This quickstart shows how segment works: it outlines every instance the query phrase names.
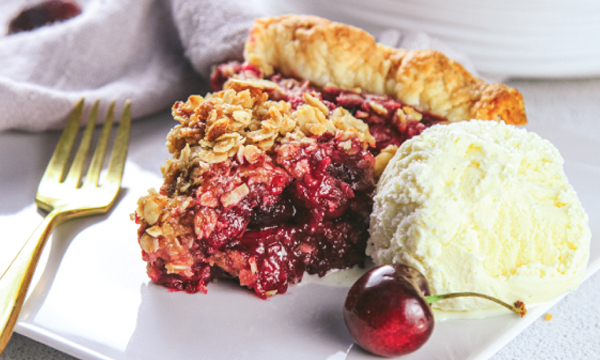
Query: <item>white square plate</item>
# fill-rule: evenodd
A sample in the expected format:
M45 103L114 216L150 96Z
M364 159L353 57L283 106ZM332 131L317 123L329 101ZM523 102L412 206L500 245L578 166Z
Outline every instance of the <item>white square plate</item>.
M353 344L343 322L342 308L348 288L313 283L289 287L288 293L265 301L231 282L223 281L208 286L208 295L173 292L149 282L136 238L136 226L128 217L136 207L137 198L151 187L159 187L162 182L159 167L169 157L164 146L166 133L174 124L168 113L134 123L130 151L119 202L109 215L68 222L55 230L47 245L16 329L20 333L81 359L325 359L330 360L374 358ZM532 309L523 320L512 314L479 320L450 320L437 322L433 336L423 348L404 359L487 359L559 300L551 302ZM565 158L565 170L589 215L592 233L600 233L600 198L597 185L600 181L600 159L590 159L589 153L600 147L596 139L545 126L534 130L557 146ZM42 169L55 144L58 134L30 135L16 133L10 135L32 144L21 147L21 159L37 159L29 167ZM31 201L20 211L0 218L0 228L11 228L10 238L25 240L41 218ZM593 240L587 277L600 268L600 244ZM25 186L35 188L37 179L32 179ZM0 268L6 265L6 259L0 253ZM28 170L26 175L41 174L41 170Z

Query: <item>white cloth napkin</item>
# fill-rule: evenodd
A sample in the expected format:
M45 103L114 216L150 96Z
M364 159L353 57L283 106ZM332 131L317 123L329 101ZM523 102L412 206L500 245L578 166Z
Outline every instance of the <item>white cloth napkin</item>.
M97 98L105 108L112 98L121 103L131 98L133 117L139 117L170 107L175 100L184 99L190 94L199 92L201 82L184 56L178 30L186 47L186 52L192 59L197 71L204 75L209 73L210 64L241 55L243 42L254 15L228 0L216 2L205 0L200 1L122 0L77 0L83 10L81 14L67 21L16 34L7 35L8 22L24 8L40 1L4 0L0 4L0 91L0 130L10 129L42 130L61 127L76 101L83 96L88 100L88 106Z
M185 100L188 95L205 91L211 65L228 60L241 59L243 46L253 19L262 15L247 0L77 0L83 12L72 19L26 32L7 35L8 23L24 8L42 0L1 0L0 5L0 130L13 129L39 131L63 126L76 101L84 96L88 107L98 98L101 102L101 114L113 98L121 105L126 99L131 99L133 117L138 118L168 108L177 100ZM448 52L470 69L474 70L466 56L452 51L439 42L422 33L391 30L380 35L379 40L391 46L410 48L435 48Z

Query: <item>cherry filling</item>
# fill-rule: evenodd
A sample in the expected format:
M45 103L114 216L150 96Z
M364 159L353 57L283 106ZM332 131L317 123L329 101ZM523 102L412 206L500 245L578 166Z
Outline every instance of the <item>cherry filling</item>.
M293 141L280 144L253 159L237 156L201 169L195 168L168 172L160 192L165 199L183 198L186 205L174 205L168 209L169 216L161 221L169 222L169 226L161 225L161 231L174 231L170 241L158 246L143 245L143 259L148 262L148 273L152 280L169 288L189 292L206 291L206 284L214 278L238 278L241 285L253 289L262 298L286 292L288 285L299 282L305 272L322 276L331 270L363 265L375 184L374 177L375 155L390 145L398 145L432 125L443 121L435 116L418 112L385 95L363 94L359 91L347 91L329 85L318 89L307 81L285 78L278 74L269 78L279 86L267 92L270 100L288 101L294 111L311 99L317 98L331 111L338 107L343 107L369 125L369 129L376 141L376 147L366 150L358 137L345 138L343 133L332 135L327 133L309 142ZM211 77L211 84L216 91L221 89L226 80L233 76L243 79L261 79L262 72L252 64L232 62L218 66ZM140 220L139 238L141 243L150 225ZM189 181L192 186L181 187L181 182Z
M340 147L341 140L332 136L325 136L310 145L297 143L280 145L252 165L237 159L211 165L211 170L206 173L200 186L192 191L195 205L179 215L178 224L187 228L193 243L191 250L194 261L193 274L185 276L168 272L163 259L167 254L149 254L143 251L143 259L149 262L148 272L152 280L167 287L188 292L206 291L206 285L211 279L225 277L239 278L240 284L254 290L262 298L286 292L288 285L299 282L305 272L322 276L332 269L341 269L363 264L367 237L368 219L372 207L371 194L374 189L373 168L375 160L371 152L363 150L361 141L353 139L349 150ZM225 202L222 196L241 186L248 188L248 192L241 200L230 206L217 205ZM173 187L165 183L160 192L167 196ZM141 226L140 237L147 227Z
M282 100L290 102L294 110L305 102L302 94L307 93L318 97L331 111L337 107L342 107L349 111L354 116L369 125L369 131L376 141L376 146L370 150L376 155L382 150L391 145L399 146L405 141L419 134L426 128L446 121L442 118L426 112L417 111L386 95L374 94L364 94L358 91L343 90L330 84L318 89L311 85L308 80L299 80L291 78L285 78L280 74L275 74L268 79L278 84L280 88L269 97L275 100ZM228 78L234 76L251 79L262 78L262 71L252 64L233 61L218 66L213 71L210 82L213 90L219 91Z

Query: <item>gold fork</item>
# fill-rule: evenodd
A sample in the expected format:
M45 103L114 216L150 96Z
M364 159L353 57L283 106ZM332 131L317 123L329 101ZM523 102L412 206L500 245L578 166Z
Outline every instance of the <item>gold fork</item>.
M114 202L119 191L128 147L131 117L129 100L125 105L114 143L105 178L100 186L99 179L102 169L114 119L114 101L110 104L106 120L83 183L81 178L92 138L98 112L98 100L93 106L78 149L69 168L72 149L78 133L83 113L83 99L81 99L72 112L51 159L40 182L36 196L37 206L49 213L27 241L0 279L0 354L2 353L11 336L40 255L48 237L55 227L66 220L108 212Z

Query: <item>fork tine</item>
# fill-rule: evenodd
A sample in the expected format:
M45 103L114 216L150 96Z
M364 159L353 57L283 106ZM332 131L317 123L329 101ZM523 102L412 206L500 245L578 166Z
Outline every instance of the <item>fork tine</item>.
M114 111L115 101L113 100L110 105L108 110L103 129L101 134L87 173L84 182L84 186L97 186L99 177L103 164L114 119Z
M80 184L81 176L92 138L93 133L96 122L99 102L98 99L94 104L89 116L83 136L79 147L65 181L66 184L77 188Z
M116 136L107 172L106 183L112 186L120 187L124 167L127 154L131 122L131 114L130 101L127 100L124 108L118 130Z
M69 159L73 145L77 135L82 116L84 100L82 97L78 102L72 112L55 150L51 158L42 178L42 182L52 181L57 182L61 180L63 175L69 164Z

